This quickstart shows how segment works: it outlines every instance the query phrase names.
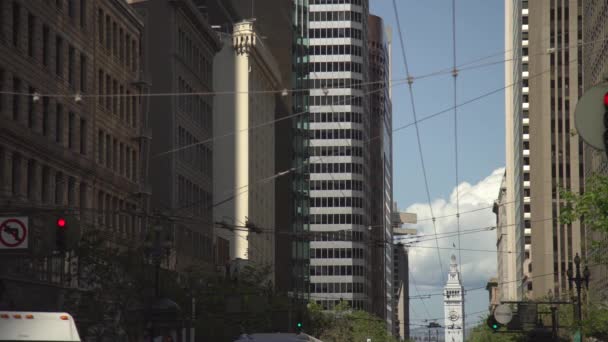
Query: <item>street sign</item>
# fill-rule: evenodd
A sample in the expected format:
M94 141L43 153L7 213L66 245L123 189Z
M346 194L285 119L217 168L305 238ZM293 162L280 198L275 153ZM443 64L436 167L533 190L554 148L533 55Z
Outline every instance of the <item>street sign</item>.
M578 133L585 142L591 146L599 150L605 150L604 133L606 131L604 115L606 111L604 101L604 97L608 91L608 86L597 86L586 91L582 97L577 102L575 113L575 126Z
M503 325L507 325L511 321L513 317L513 313L510 307L510 306L503 304L497 306L494 312L494 317L496 321Z
M9 250L22 250L28 248L29 235L28 218L26 217L0 217L0 249Z

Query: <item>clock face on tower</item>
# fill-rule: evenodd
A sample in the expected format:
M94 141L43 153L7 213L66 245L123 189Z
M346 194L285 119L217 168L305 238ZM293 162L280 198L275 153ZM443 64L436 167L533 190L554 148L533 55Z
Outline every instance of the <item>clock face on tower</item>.
M459 319L460 316L459 316L458 312L457 312L453 310L449 312L449 316L448 316L451 321L455 321Z

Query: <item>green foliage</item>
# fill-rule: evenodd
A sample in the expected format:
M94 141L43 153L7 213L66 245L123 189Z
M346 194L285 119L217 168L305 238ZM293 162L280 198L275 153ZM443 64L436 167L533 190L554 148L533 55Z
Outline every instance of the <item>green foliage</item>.
M523 340L521 334L513 334L495 333L486 323L486 318L478 325L471 331L467 337L467 341L472 342L514 342ZM501 331L505 331L503 328Z
M313 302L308 305L308 315L310 327L306 332L326 342L338 342L365 341L370 338L375 342L397 342L387 331L385 321L367 312L359 310L351 310L346 302L342 302L330 311L324 311L321 306Z
M592 240L589 253L594 256L594 261L598 263L604 264L608 263L608 253L600 252L608 249L608 239L604 238L608 235L608 175L595 175L586 179L585 186L585 192L580 195L564 189L560 189L560 196L565 202L560 211L560 215L559 219L562 224L570 224L576 220L580 220L584 223L586 227L597 233L601 238Z

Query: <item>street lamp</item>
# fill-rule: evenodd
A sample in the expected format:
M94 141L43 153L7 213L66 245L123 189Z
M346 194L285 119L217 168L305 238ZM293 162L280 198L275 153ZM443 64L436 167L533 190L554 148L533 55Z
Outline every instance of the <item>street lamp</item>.
M572 291L572 283L574 282L576 286L577 294L577 299L578 313L577 318L580 325L582 318L582 311L581 292L581 288L584 281L586 289L588 289L588 286L590 275L589 269L586 265L583 271L583 273L581 276L580 267L581 259L577 252L574 258L574 263L576 267L576 276L573 277L573 271L571 267L567 270L567 274L569 282L569 287Z
M166 258L168 264L171 251L172 244L170 236L167 236L162 242L161 240L162 226L155 226L153 230L155 234L151 240L149 235L144 244L145 249L145 253L147 257L155 267L155 295L156 299L160 298L160 267L164 258Z

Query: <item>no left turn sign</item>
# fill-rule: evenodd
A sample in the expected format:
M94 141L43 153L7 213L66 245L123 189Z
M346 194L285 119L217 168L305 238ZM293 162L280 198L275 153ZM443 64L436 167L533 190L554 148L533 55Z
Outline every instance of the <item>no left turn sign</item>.
M0 217L0 249L9 250L27 249L29 236L28 221L28 217Z

